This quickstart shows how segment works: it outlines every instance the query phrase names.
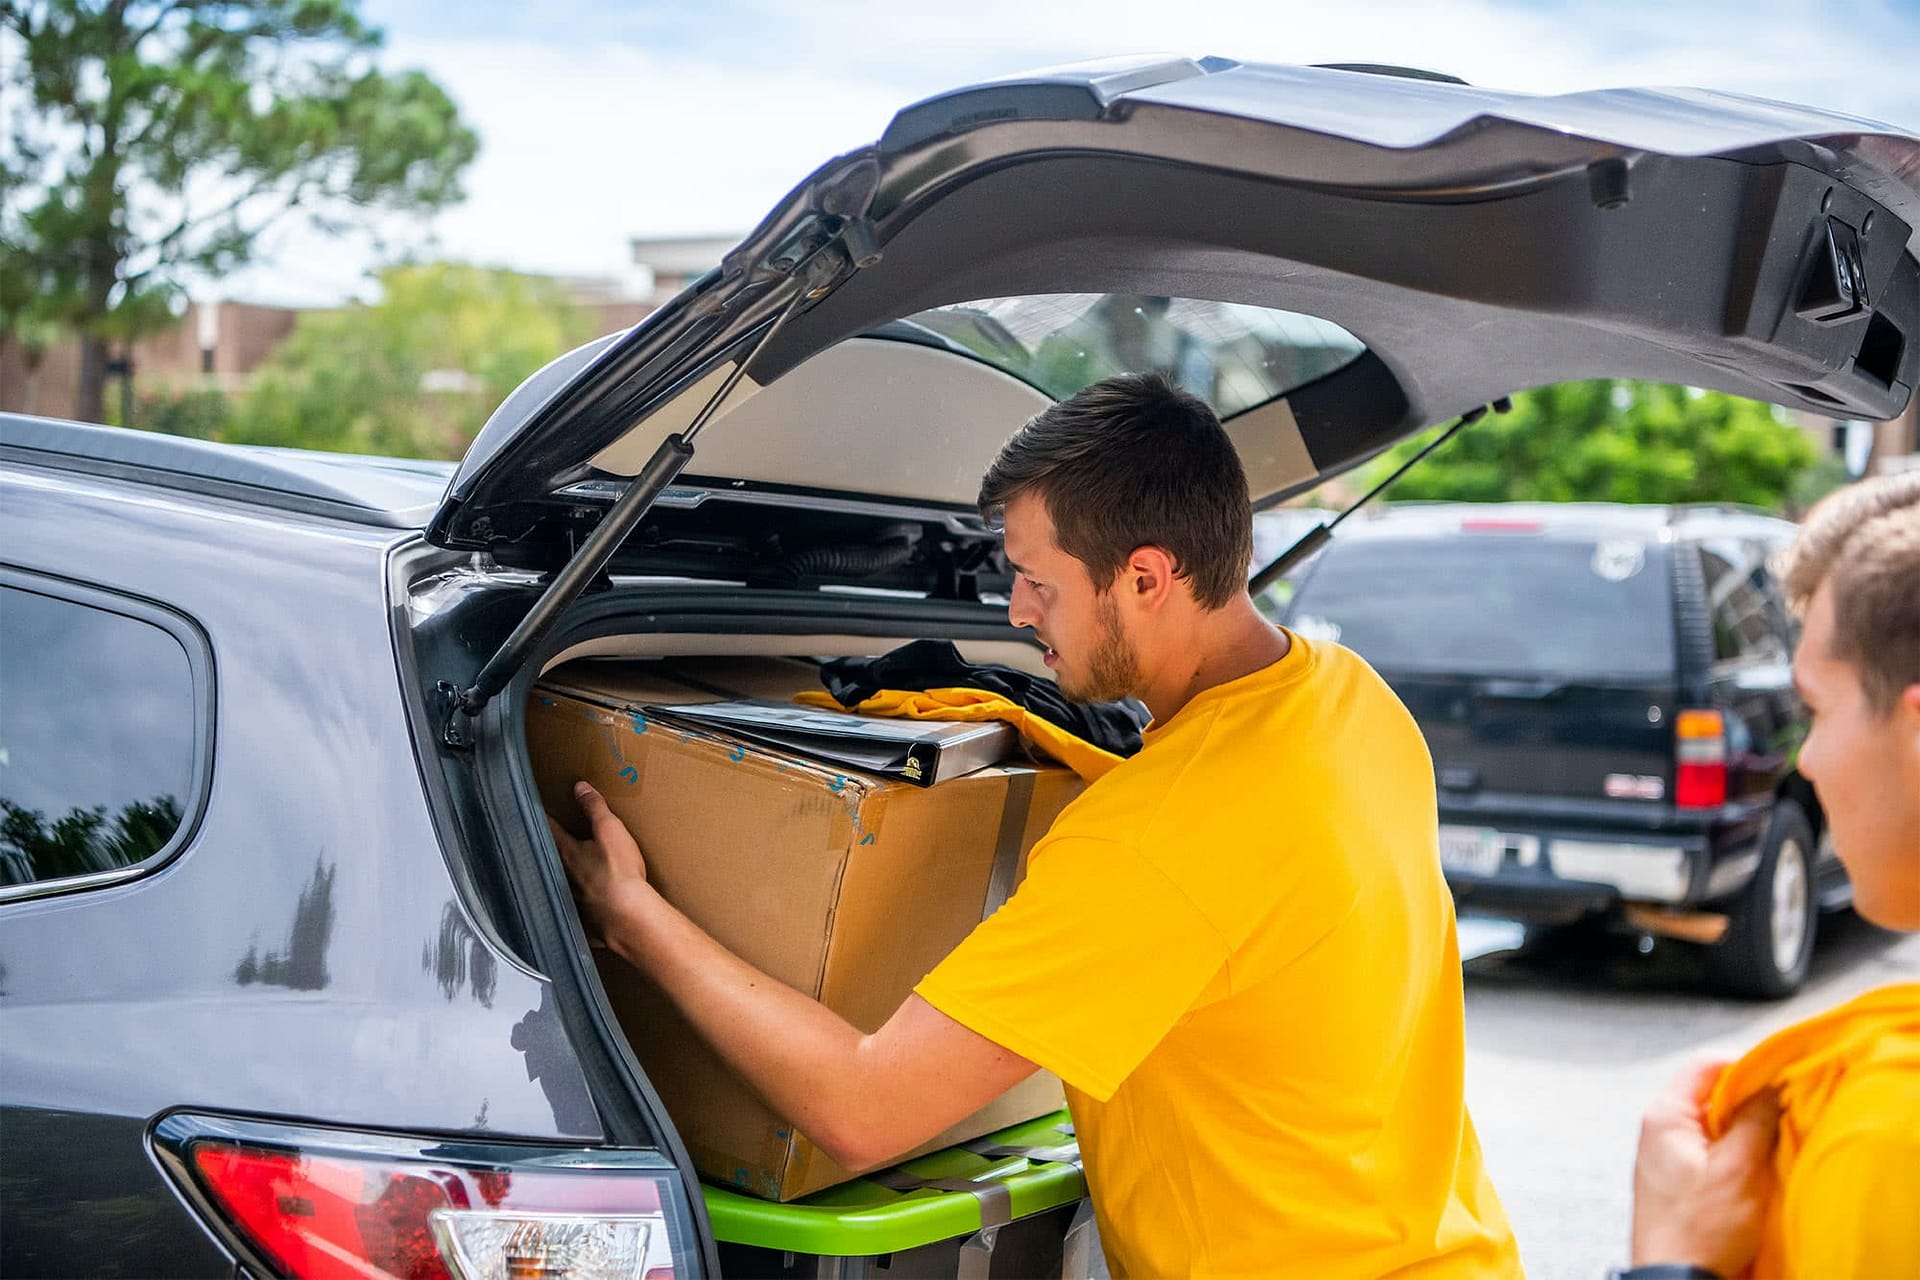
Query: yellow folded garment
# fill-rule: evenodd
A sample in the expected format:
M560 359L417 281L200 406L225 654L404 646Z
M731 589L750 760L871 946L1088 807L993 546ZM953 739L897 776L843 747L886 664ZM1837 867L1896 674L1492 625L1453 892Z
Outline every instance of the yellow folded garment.
M1883 987L1770 1036L1720 1074L1705 1104L1708 1135L1718 1138L1742 1103L1766 1090L1775 1090L1780 1101L1780 1127L1774 1158L1777 1186L1764 1222L1761 1249L1750 1274L1757 1280L1793 1277L1826 1278L1920 1276L1920 982Z
M883 690L852 708L845 708L825 691L802 692L793 699L803 705L880 717L951 721L997 720L1014 726L1028 744L1067 767L1090 784L1120 763L1123 758L1076 736L1005 697L985 690L955 687L917 691Z

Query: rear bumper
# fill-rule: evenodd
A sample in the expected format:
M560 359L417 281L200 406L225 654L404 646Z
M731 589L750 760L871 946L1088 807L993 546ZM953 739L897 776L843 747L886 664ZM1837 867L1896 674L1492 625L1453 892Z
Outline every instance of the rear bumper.
M1615 912L1630 902L1686 908L1724 899L1747 885L1759 861L1758 843L1718 850L1707 833L1613 833L1508 824L1467 827L1443 822L1443 848L1478 847L1488 859L1494 846L1500 851L1496 864L1475 866L1445 865L1445 875L1461 910L1541 922L1556 922Z

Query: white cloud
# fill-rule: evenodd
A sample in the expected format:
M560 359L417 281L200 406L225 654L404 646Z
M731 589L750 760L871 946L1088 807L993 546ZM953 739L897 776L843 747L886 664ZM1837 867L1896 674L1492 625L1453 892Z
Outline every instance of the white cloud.
M1380 61L1443 70L1487 86L1550 94L1630 84L1698 85L1797 101L1920 127L1920 12L1882 0L1820 6L1764 1L1524 5L1513 0L1353 3L1260 0L1175 4L1162 0L974 0L962 5L875 4L862 0L816 0L805 7L768 0L713 0L709 23L678 9L671 30L609 10L552 19L531 39L524 19L503 35L457 30L478 20L449 5L446 33L424 33L418 5L388 43L387 64L424 66L448 88L483 139L465 204L438 217L431 232L403 219L382 224L393 239L446 255L543 271L614 276L624 270L628 236L745 231L818 162L877 137L894 110L919 97L988 76L1080 57L1157 50L1283 62ZM363 269L378 256L362 236L345 241L292 232L263 266L223 284L222 295L314 303L364 288Z

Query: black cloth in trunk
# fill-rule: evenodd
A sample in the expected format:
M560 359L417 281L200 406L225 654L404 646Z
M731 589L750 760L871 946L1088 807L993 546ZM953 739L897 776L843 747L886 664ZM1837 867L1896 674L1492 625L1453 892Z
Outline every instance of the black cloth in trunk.
M877 658L840 658L822 664L821 678L831 697L849 709L884 689L918 691L936 688L963 687L995 692L1082 739L1121 756L1131 756L1142 748L1141 731L1151 717L1143 704L1131 699L1114 702L1076 703L1067 700L1053 681L1035 677L1010 666L968 664L950 641L917 640Z

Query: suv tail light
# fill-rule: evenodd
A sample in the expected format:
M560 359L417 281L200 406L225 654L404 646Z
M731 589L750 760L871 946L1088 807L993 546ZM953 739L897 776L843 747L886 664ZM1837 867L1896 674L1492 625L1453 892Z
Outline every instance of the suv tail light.
M1714 710L1682 710L1676 718L1676 776L1674 794L1676 807L1694 809L1717 808L1724 804L1727 794L1727 748L1723 714Z
M697 1274L690 1221L676 1173L655 1153L435 1141L179 1114L164 1118L153 1134L156 1150L204 1216L274 1274L313 1280L663 1280Z

